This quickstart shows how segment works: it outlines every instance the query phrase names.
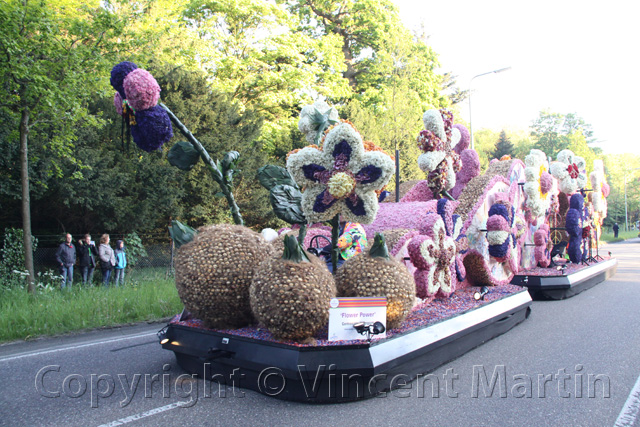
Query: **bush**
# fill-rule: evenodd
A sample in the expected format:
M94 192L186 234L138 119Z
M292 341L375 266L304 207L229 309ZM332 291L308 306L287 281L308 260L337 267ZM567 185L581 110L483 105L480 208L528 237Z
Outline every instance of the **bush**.
M24 277L26 276L24 255L23 238L23 229L7 228L5 231L3 246L0 250L0 285L6 287L23 286L25 282ZM32 248L35 253L38 242L36 238L32 236Z
M148 255L144 246L140 238L136 232L132 232L124 237L125 247L126 248L127 264L128 266L133 267L140 258L147 257Z

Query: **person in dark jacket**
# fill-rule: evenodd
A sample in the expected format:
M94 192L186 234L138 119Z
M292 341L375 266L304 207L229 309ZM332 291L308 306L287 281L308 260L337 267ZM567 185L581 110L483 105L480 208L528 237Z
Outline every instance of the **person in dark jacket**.
M84 238L78 241L77 253L78 255L78 265L80 269L83 282L83 285L92 284L94 271L96 264L96 259L98 252L95 246L94 242L92 242L90 234L85 234Z
M75 247L72 243L72 236L68 232L65 236L65 242L59 246L56 252L56 260L60 268L60 271L63 279L61 287L64 288L68 285L69 289L72 285L73 277L73 267L76 261L76 251Z
M99 250L98 250L102 273L103 279L103 285L108 286L112 271L115 265L115 258L113 250L109 245L110 239L108 234L102 234L100 241Z
M619 228L618 224L616 223L615 222L613 228L614 234L614 238L618 238Z
M116 262L115 267L115 284L116 288L120 284L124 285L125 269L127 265L127 261L125 249L123 240L117 240L115 249L114 254Z

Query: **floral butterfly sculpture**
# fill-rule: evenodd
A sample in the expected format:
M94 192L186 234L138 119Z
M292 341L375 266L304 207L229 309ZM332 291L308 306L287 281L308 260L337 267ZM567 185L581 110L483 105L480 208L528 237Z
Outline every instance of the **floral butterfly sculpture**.
M449 296L455 289L452 273L455 269L457 248L455 240L451 236L447 236L445 224L441 216L435 213L428 213L423 228L426 234L413 237L408 246L408 250L412 263L417 269L414 274L416 286L416 295L420 298L425 299L434 295Z
M453 202L446 199L440 199L437 203L437 212L441 217L444 223L446 234L454 239L456 246L455 264L454 264L457 282L460 283L464 281L466 277L466 273L462 258L468 251L468 241L466 235L461 232L463 225L462 217L452 212L458 207L458 202Z
M453 114L446 109L425 111L423 118L425 129L420 132L417 139L418 146L424 153L418 157L418 165L427 175L427 180L435 198L446 197L453 200L448 191L456 185L456 172L460 171L461 167L460 156L451 148L457 144L461 137L460 130L453 127Z

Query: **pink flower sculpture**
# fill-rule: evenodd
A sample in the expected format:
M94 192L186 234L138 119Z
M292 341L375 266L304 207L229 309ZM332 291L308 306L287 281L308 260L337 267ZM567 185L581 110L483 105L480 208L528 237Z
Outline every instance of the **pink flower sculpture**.
M453 278L451 273L455 264L456 244L453 238L447 235L444 221L438 214L432 213L427 216L424 227L428 235L421 235L412 239L408 247L410 257L412 262L417 269L414 275L416 286L416 293L419 298L425 299L434 295L448 296L454 291Z
M149 109L157 105L160 95L160 88L154 77L146 70L138 68L130 72L125 78L123 84L124 90L127 95L127 100L130 106L136 111Z

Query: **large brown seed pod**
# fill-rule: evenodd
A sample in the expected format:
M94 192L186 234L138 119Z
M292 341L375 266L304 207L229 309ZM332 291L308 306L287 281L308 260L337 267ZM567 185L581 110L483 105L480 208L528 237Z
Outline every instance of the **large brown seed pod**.
M330 300L336 296L336 290L333 278L324 261L309 253L302 251L293 236L286 236L284 253L273 256L260 265L254 276L250 289L250 302L253 313L258 322L266 327L276 338L300 341L314 337L318 331L328 324ZM290 251L296 252L292 257Z
M369 250L361 253L348 260L338 269L335 278L339 297L387 297L387 329L395 328L400 326L413 307L416 292L414 278L403 264L389 256L382 234L376 234L374 243ZM384 244L384 249L379 248Z
M193 240L179 248L175 262L175 274L177 290L185 308L211 328L235 328L248 325L253 321L249 300L249 288L255 271L261 262L274 252L274 247L259 234L243 226L224 224L201 227Z

